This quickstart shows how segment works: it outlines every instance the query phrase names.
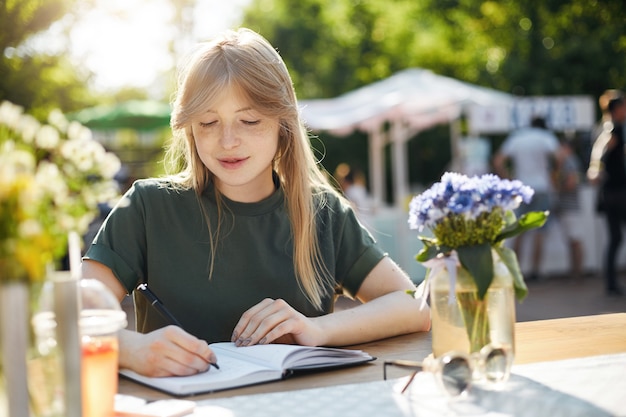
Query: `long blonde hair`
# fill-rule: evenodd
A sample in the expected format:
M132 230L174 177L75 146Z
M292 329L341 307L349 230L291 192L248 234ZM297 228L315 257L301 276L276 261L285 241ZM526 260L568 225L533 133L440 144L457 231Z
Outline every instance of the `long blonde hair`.
M277 153L274 158L274 169L284 190L286 203L291 222L293 237L293 263L299 284L308 298L317 308L321 308L322 298L333 281L321 256L316 230L316 213L325 202L324 193L331 192L338 195L318 166L309 142L308 132L301 120L296 96L289 73L281 57L265 38L250 30L243 28L236 31L227 31L210 42L202 43L179 70L178 84L172 107L171 125L173 138L166 155L168 171L179 186L194 189L198 197L213 180L213 175L202 162L195 147L191 127L192 120L204 113L224 89L234 87L245 93L255 108L264 115L278 119L280 124ZM211 233L211 274L219 232L219 225L216 233ZM215 188L218 202L220 198L219 191ZM218 218L222 215L218 209Z

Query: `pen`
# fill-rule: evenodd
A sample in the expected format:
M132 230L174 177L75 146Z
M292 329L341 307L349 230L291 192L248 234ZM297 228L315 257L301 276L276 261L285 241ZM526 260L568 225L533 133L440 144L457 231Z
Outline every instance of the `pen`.
M181 324L172 314L165 306L162 302L152 290L148 288L147 283L142 283L137 286L137 290L145 297L160 315L170 323L179 327L184 328ZM220 369L217 363L210 362L210 365L214 367L219 370Z
M181 324L170 312L164 305L154 292L151 291L145 283L140 284L136 287L140 292L150 303L160 315L170 323L182 328Z

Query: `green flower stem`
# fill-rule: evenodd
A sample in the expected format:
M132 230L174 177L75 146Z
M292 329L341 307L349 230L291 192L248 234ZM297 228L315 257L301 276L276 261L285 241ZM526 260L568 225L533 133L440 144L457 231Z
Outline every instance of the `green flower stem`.
M463 318L468 336L470 347L470 353L478 352L486 345L490 343L490 330L488 313L487 308L488 300L486 296L481 300L475 290L470 292L457 292L456 296Z

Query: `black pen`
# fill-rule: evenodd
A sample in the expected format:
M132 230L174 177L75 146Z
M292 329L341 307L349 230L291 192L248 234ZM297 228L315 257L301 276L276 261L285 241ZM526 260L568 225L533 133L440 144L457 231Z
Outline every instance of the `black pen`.
M183 327L180 322L176 319L164 305L161 300L157 297L155 293L151 291L145 283L137 285L137 290L145 297L160 315L171 324L175 325L182 328Z
M161 316L168 321L168 322L181 328L184 328L181 324L171 313L153 291L148 288L147 284L143 283L137 286L137 290L145 297ZM217 363L210 362L210 365L215 367L216 369L220 369Z

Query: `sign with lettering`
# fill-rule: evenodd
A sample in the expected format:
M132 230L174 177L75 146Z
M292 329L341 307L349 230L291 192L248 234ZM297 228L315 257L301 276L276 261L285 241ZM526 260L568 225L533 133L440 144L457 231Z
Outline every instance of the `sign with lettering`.
M522 127L529 126L531 119L535 116L541 116L545 118L549 129L556 131L590 131L596 122L595 107L592 97L588 96L535 96L518 98L509 104L495 106L473 105L468 108L468 116L469 130L471 134L505 133Z

